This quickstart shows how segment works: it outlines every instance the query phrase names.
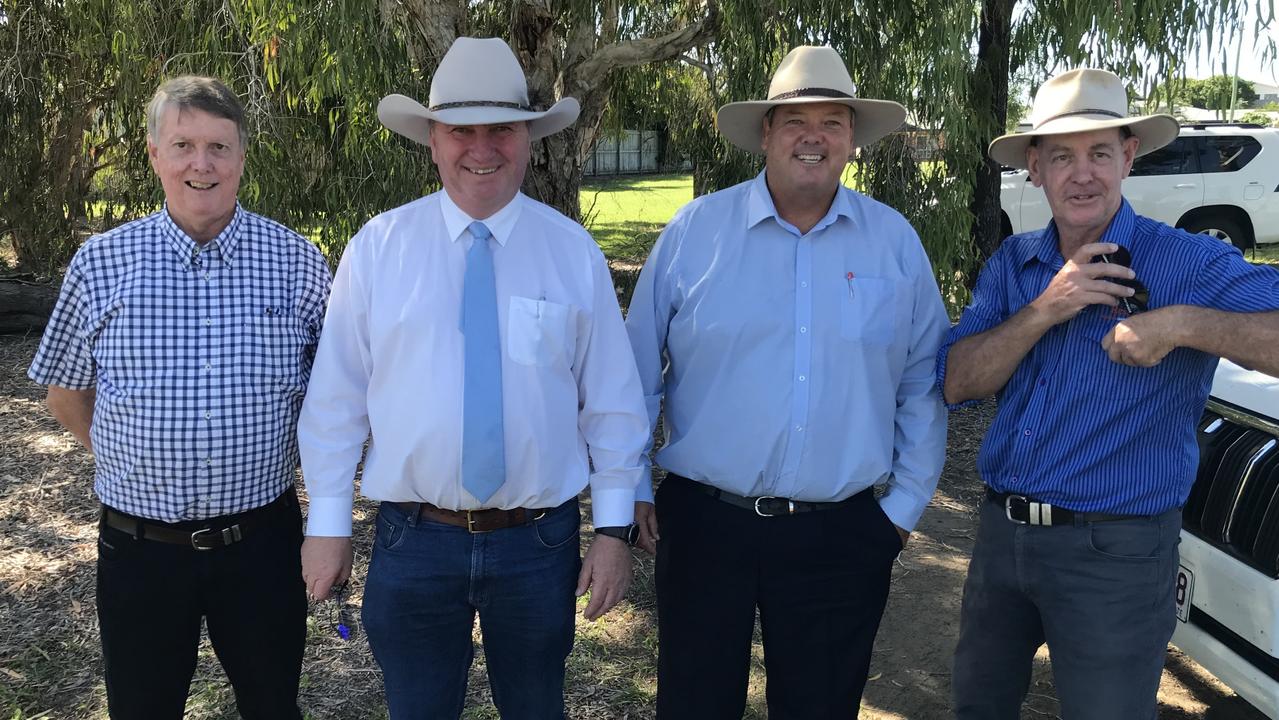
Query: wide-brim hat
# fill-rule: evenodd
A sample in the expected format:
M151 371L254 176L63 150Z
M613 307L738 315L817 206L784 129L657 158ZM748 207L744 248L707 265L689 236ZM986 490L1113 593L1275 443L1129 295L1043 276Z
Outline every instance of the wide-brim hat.
M1172 142L1179 134L1179 123L1170 115L1162 114L1128 117L1128 93L1119 77L1104 69L1080 68L1051 78L1036 93L1031 115L1032 130L1000 136L991 143L988 152L992 159L1004 166L1027 169L1026 151L1034 137L1094 131L1109 128L1127 127L1139 140L1137 156L1148 154Z
M905 121L906 111L902 105L891 101L858 98L856 88L841 57L833 48L826 46L799 46L790 51L778 67L771 81L767 100L728 103L717 112L717 126L721 134L736 146L755 154L762 154L763 119L769 110L777 106L818 103L834 103L852 107L854 114L853 147L866 146L897 130Z
M428 107L402 94L391 94L383 98L377 107L378 118L385 127L418 143L427 144L430 120L452 125L480 125L527 121L531 141L542 138L570 126L578 117L580 109L577 99L565 97L546 110L540 111L530 106L526 78L512 50L502 39L458 37L442 58L432 78Z

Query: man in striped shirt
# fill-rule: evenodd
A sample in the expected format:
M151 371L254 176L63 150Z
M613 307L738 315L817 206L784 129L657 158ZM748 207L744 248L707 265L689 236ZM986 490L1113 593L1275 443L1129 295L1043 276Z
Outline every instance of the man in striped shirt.
M324 259L313 245L283 226L242 209L236 201L247 141L240 102L224 84L211 78L181 77L162 84L147 108L148 152L167 199L159 212L89 239L69 264L61 295L28 375L48 388L48 405L55 418L95 455L95 491L101 500L97 595L109 712L114 719L181 719L196 661L202 618L233 688L240 713L244 718L301 718L296 702L305 634L306 597L300 567L301 523L293 482L298 455L295 431L331 278Z
M939 352L938 383L951 407L996 394L999 409L978 456L978 468L988 488L965 591L953 679L956 713L961 719L1018 719L1037 647L1047 642L1064 720L1146 720L1154 717L1165 648L1175 624L1173 593L1181 515L1197 466L1196 428L1219 356L1276 375L1279 367L1279 272L1249 265L1232 246L1137 216L1120 194L1134 159L1174 140L1179 126L1169 115L1127 118L1127 92L1118 77L1102 70L1080 69L1051 79L1034 100L1032 132L998 138L989 155L1002 164L1028 169L1032 181L1044 189L1054 217L1048 228L1008 238L983 269L969 306Z

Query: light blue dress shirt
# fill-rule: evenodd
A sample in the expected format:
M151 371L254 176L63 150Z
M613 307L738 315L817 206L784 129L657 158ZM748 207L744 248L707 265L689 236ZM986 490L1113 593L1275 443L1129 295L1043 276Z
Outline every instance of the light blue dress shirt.
M887 483L881 505L891 520L903 529L913 528L933 494L945 457L946 413L933 381L935 353L950 325L928 259L913 229L897 211L841 186L827 214L805 235L778 215L762 172L756 179L694 200L678 212L662 233L639 278L626 322L653 424L664 406L665 444L655 459L671 472L744 496L773 495L808 501L838 501L876 484ZM652 487L641 486L644 500Z

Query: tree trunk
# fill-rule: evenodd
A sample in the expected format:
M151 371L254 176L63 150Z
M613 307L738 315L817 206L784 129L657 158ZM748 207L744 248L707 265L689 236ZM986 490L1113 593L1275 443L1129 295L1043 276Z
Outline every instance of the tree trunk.
M59 286L54 284L31 282L13 278L0 278L0 334L19 334L40 331L45 327L58 296Z
M974 140L980 145L978 154L983 160L975 169L973 193L970 209L975 219L970 233L982 263L991 256L1003 240L1000 199L1000 167L985 154L989 144L1006 126L1009 88L1011 25L1014 0L983 0L981 14L977 61L971 78L972 106L976 112L985 114L978 120L980 131ZM976 280L976 272L966 280L970 290Z

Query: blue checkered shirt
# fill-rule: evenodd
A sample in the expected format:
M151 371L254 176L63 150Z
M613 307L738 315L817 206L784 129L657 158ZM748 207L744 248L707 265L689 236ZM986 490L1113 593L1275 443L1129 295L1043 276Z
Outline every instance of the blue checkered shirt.
M1094 305L1048 331L1025 356L998 396L998 410L976 461L982 478L997 491L1021 494L1073 510L1152 515L1184 504L1193 483L1199 455L1195 431L1207 399L1218 358L1190 348L1176 348L1153 368L1130 367L1112 362L1100 343L1121 319L1109 306ZM1100 241L1117 244L1130 250L1132 270L1149 291L1149 309L1182 304L1242 313L1279 310L1279 271L1248 264L1236 248L1205 235L1194 235L1138 215L1125 200ZM1063 265L1055 223L1045 229L1007 238L979 275L972 301L938 352L937 385L943 388L949 350L956 341L998 326L1040 295Z
M69 265L60 296L28 375L38 383L79 390L97 388L90 435L96 460L95 490L104 504L128 514L168 522L209 518L248 510L269 503L291 485L298 459L295 428L320 331L330 280L327 264L315 246L282 225L237 207L231 223L215 238L201 247L177 227L165 210L88 239Z

